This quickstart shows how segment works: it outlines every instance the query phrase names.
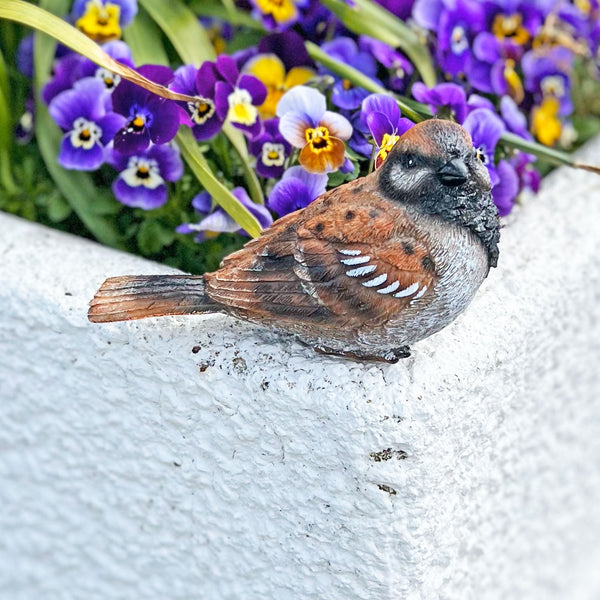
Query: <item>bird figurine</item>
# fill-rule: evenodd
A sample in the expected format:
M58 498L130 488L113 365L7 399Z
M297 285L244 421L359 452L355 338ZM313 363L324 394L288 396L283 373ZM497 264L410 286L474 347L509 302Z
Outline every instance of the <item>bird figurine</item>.
M410 355L409 346L445 327L465 309L498 258L499 218L491 195L489 174L467 132L459 125L448 120L432 119L417 124L401 136L380 168L368 175L328 191L307 206L280 219L258 237L224 259L217 271L198 276L186 275L127 276L107 278L89 305L89 320L99 323L170 315L224 313L283 332L290 333L319 352L363 360L394 362Z

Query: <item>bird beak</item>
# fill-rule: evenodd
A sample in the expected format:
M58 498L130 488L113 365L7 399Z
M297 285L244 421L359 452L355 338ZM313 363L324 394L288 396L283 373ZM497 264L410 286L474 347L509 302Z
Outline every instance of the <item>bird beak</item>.
M462 158L456 158L451 160L441 167L437 172L439 178L444 185L453 187L461 185L466 182L468 175L468 168Z

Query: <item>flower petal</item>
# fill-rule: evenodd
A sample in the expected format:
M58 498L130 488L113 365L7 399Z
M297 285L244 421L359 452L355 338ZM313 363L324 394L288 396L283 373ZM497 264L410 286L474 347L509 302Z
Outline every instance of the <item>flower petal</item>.
M299 156L299 162L309 173L325 173L334 171L338 169L344 164L345 148L344 142L335 137L330 137L330 141L332 145L331 150L323 150L319 152L314 152L309 144L302 149Z
M284 94L280 100L277 107L277 116L281 117L287 113L293 112L300 113L307 116L310 121L312 122L310 126L314 127L321 119L326 110L326 101L325 96L315 89L304 86L296 86Z
M285 139L293 146L297 148L303 148L307 143L305 133L307 129L313 127L313 123L308 120L307 116L296 112L288 112L282 116L279 122L279 130Z
M62 139L58 160L58 164L67 169L76 170L89 171L98 169L102 164L104 160L104 152L102 146L97 143L87 150L82 147L74 147L70 140L72 136L68 133Z
M500 160L497 166L497 171L499 178L498 184L492 188L492 195L500 217L505 216L510 213L514 205L515 199L519 191L519 178L513 166L505 160Z
M350 138L352 134L352 124L343 116L341 114L330 111L326 111L323 116L319 124L323 126L327 127L331 136L334 136L342 140L346 140Z
M157 208L165 204L168 198L167 189L165 184L161 184L156 187L151 189L144 186L129 186L120 176L113 184L112 188L115 196L120 202L128 206L141 208L148 210Z

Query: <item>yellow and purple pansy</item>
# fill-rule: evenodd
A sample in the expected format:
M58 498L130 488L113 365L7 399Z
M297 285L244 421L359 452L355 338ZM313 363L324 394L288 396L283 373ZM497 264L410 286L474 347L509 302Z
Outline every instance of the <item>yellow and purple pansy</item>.
M96 41L101 43L121 38L122 29L132 21L138 10L137 0L75 0L71 14L76 27L86 35Z

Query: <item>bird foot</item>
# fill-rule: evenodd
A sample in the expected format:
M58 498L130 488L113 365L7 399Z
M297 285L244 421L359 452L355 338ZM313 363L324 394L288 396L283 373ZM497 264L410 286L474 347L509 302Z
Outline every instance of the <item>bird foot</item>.
M403 346L391 349L380 354L373 354L365 352L359 350L351 351L340 350L325 346L313 346L315 352L322 354L341 357L362 362L374 361L381 362L386 362L392 364L396 363L401 359L410 357L411 354L408 346Z

